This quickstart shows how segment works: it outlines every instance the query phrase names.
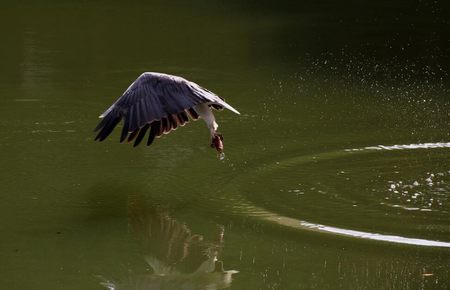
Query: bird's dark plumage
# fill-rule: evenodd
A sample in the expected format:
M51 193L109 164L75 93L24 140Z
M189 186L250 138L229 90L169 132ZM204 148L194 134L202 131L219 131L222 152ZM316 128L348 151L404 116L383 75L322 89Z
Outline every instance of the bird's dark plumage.
M151 73L147 72L138 77L115 103L100 116L102 119L95 129L98 133L95 140L102 141L109 135L120 121L124 118L124 123L121 134L120 143L127 139L128 143L134 140L134 146L139 145L145 136L146 132L150 130L147 146L151 144L155 138L176 128L183 125L189 121L188 115L195 120L199 118L199 114L195 111L194 106L204 103L206 103L215 109L223 109L224 107L234 112L239 113L218 96L196 84L180 77L159 73Z

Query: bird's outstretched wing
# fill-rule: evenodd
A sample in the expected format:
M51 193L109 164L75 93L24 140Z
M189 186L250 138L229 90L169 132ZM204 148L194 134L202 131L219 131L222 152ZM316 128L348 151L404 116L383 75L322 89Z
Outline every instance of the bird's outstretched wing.
M220 109L224 107L238 114L240 114L222 99L213 93L192 82L180 77L158 73L142 73L130 86L117 101L100 116L102 119L95 129L98 133L95 140L102 141L109 135L120 121L124 118L124 124L119 142L123 142L126 138L128 142L135 140L134 146L137 146L143 139L147 131L150 130L147 145L151 144L155 138L176 128L183 125L189 121L188 115L195 121L199 117L193 106L203 103L207 103L216 109Z

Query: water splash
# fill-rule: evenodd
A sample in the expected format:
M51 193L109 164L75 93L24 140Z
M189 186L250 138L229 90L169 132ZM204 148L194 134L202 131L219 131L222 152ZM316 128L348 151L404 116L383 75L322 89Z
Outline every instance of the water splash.
M428 172L424 177L413 179L415 181L393 180L388 181L387 195L384 200L390 200L392 203L380 203L392 207L399 208L411 211L438 211L442 213L448 213L448 192L450 188L449 179L450 181L450 171L432 173Z

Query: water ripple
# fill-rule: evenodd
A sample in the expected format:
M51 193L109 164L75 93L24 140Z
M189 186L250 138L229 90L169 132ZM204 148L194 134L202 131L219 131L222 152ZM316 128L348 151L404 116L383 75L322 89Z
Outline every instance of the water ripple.
M402 150L419 149L423 149L444 148L450 148L450 142L438 142L436 143L423 143L413 144L393 145L387 146L383 145L371 146L362 148L346 149L343 151L351 152L356 151L377 150Z
M450 248L450 242L434 241L432 240L402 237L403 236L389 235L353 230L318 224L308 222L294 219L288 217L276 216L276 215L265 219L278 223L278 224L282 225L302 229L334 234L342 236L352 237L364 239L395 243L413 245L422 246L437 247L441 247Z
M287 216L277 210L273 211L265 206L260 206L261 194L249 196L252 200L246 198L244 191L239 186L243 182L231 182L226 190L228 199L234 192L233 212L253 217L261 220L296 229L336 235L346 237L408 245L450 248L450 242L428 239L409 237L393 234L383 233L353 229L358 227L358 225L349 226L349 228L333 226L300 219ZM439 195L441 186L435 188L439 176L441 185L448 184L443 178L450 176L450 170L433 174L429 172L424 176L411 182L395 181L389 181L387 190L380 180L375 179L383 194L387 194L385 202L378 203L371 200L366 206L376 206L376 204L382 204L392 208L401 208L408 211L429 212L446 213L445 209L431 206L442 206L447 197ZM440 142L436 143L423 143L415 144L367 146L363 148L338 150L316 154L290 157L280 161L259 166L238 177L243 179L256 178L268 178L267 174L271 175L275 172L296 174L294 168L311 163L316 164L330 160L362 154L377 151L426 149L443 148L450 148L450 142ZM293 214L300 213L305 216L306 211L314 212L316 207L313 203L293 203L287 200L288 206L294 210ZM321 202L322 206L327 205L334 208L339 205L343 206L341 201L348 202L346 195L332 203L325 203ZM404 197L407 205L390 203L386 200L402 201ZM274 208L273 197L265 202L269 208ZM286 207L285 197L276 196ZM300 190L289 191L304 196L304 192ZM419 203L422 199L427 201L427 206L423 206ZM336 190L334 197L342 195L342 191ZM372 188L372 192L376 193L378 189ZM322 196L329 198L324 192ZM395 177L400 172L395 171ZM319 185L324 181L319 179ZM350 202L355 202L352 196ZM314 214L308 218L314 219ZM324 177L331 176L324 173ZM296 204L302 206L297 209ZM358 214L353 217L359 219ZM379 199L379 194L374 196ZM386 170L392 170L389 166ZM328 164L327 170L331 169ZM354 212L348 213L352 216ZM343 163L348 165L348 161ZM382 175L387 172L382 171ZM369 163L368 168L372 167Z

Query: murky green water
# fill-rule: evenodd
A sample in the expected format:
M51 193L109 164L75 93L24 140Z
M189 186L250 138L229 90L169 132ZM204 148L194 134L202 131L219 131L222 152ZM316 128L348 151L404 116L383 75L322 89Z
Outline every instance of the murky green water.
M0 289L237 289L448 289L450 285L450 83L448 74L450 61L450 6L442 1L301 1L297 3L258 1L231 4L224 1L164 2L72 1L32 1L1 5L0 126L1 193L0 212ZM118 144L119 132L101 144L92 140L97 118L142 71L158 71L185 76L223 96L242 113L241 117L227 111L215 114L225 139L226 160L218 162L215 152L209 148L209 134L201 120L157 140L151 147Z

